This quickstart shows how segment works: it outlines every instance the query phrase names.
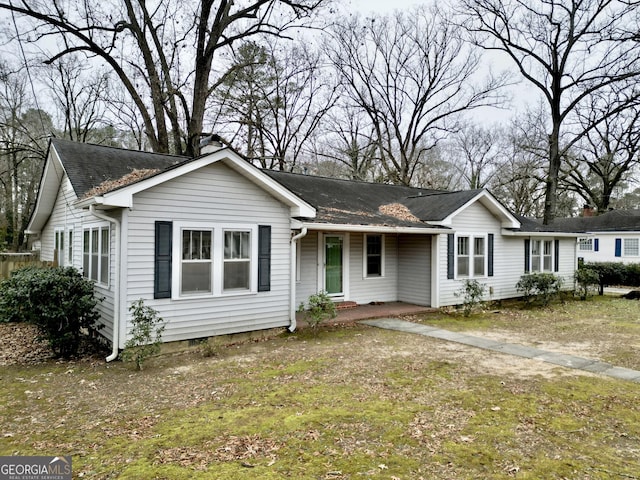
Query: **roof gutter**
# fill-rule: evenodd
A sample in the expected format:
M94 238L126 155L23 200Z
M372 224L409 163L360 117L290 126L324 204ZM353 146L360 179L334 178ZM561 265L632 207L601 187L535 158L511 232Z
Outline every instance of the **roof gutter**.
M304 227L310 230L316 230L336 232L383 233L395 233L418 234L436 234L451 233L451 228L431 226L425 227L397 227L381 225L364 225L342 224L316 223L311 223L303 222Z
M297 260L297 255L298 241L307 235L308 231L307 227L302 227L301 232L291 238L291 242L290 279L290 325L288 328L290 332L294 332L297 326L296 317L296 282Z
M106 358L106 362L110 362L116 359L119 354L119 346L120 306L120 248L121 225L120 221L103 213L96 211L94 203L89 206L89 212L94 216L113 224L115 228L115 244L116 242L114 265L115 265L114 280L114 301L113 324L112 353Z
M585 236L585 233L573 232L575 233L565 232L541 231L514 231L506 229L502 229L502 235L506 236L519 237L533 237L535 236L540 237L544 236L548 237L569 238L573 238L583 236Z

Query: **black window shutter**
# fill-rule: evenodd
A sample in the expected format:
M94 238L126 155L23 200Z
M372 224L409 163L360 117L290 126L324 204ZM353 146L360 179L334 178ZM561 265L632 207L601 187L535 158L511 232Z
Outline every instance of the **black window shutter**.
M258 291L270 291L271 251L271 226L267 225L259 225L258 230Z
M524 242L524 272L529 274L530 270L530 239L525 239Z
M164 221L155 221L155 249L154 282L154 298L171 298L172 270L172 222Z
M594 240L594 244L593 242L594 247L594 251L598 252L599 250L599 239L597 238L595 239Z
M454 277L455 245L455 239L454 234L448 234L447 237L447 279L453 279Z
M488 255L488 276L490 277L494 276L494 234L489 233L488 236L487 257Z
M620 238L616 238L615 241L615 257L621 257L622 255L622 239Z
M557 238L554 242L554 272L559 272L559 258L560 260L559 252L559 248L560 242Z

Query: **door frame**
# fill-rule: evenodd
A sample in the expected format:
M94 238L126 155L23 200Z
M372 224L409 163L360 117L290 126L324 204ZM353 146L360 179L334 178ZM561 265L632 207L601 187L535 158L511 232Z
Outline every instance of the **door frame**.
M318 276L318 282L319 290L326 291L326 241L327 237L338 237L342 238L342 283L343 291L340 293L328 295L335 299L347 299L349 296L349 266L350 234L347 232L339 232L335 233L327 232L321 232L318 244L318 257L319 261Z

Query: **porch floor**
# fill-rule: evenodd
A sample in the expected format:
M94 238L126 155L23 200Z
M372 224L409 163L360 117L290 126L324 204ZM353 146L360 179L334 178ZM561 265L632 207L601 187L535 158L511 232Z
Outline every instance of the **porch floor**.
M342 304L338 304L338 313L336 318L327 321L324 323L348 323L368 319L391 317L403 315L408 315L436 311L431 307L423 306L402 302L384 302L373 304L354 305L349 302ZM303 313L297 311L296 318L298 327L303 328L306 324Z

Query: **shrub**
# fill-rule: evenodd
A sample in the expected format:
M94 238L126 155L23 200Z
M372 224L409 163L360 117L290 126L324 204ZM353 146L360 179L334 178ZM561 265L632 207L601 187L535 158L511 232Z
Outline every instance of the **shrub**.
M463 281L461 289L454 293L455 297L463 297L463 313L465 317L469 317L473 310L481 301L486 289L486 285L481 283L474 279L473 280L467 279Z
M0 318L4 321L34 323L37 327L41 337L46 340L57 357L70 358L77 355L83 335L99 330L103 325L98 324L100 316L95 307L99 300L94 297L93 282L86 279L73 267L59 267L51 268L30 266L15 271L10 278L0 283Z
M599 293L601 296L604 292L604 287L614 285L623 285L632 287L636 287L640 286L640 264L624 264L620 262L597 262L595 263L586 263L580 266L580 269L587 268L596 272L598 276Z
M562 278L550 273L534 273L521 276L516 286L516 290L522 293L528 304L534 300L539 300L544 306L548 305L553 298L557 296L563 283Z
M326 292L322 291L309 297L306 309L304 303L300 304L298 311L304 312L305 320L308 322L314 333L317 331L318 326L321 322L331 318L335 318L337 314L336 306Z
M588 267L581 267L575 272L576 294L579 295L582 300L585 300L595 290L596 290L599 283L599 276L597 271Z
M166 323L153 308L145 305L143 299L140 299L133 303L129 309L132 314L132 328L130 332L131 337L125 344L125 348L120 357L127 362L134 362L137 369L142 370L144 361L151 356L159 352L162 341L162 334L165 328Z

